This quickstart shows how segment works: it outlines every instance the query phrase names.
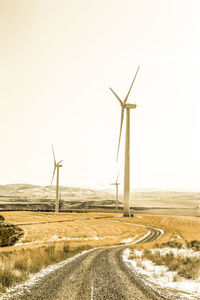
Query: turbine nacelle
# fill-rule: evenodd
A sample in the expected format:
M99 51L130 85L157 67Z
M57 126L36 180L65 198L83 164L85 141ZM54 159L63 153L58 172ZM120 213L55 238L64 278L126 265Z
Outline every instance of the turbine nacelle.
M56 168L57 167L61 167L64 166L59 163L63 162L63 160L59 161L61 162L55 163Z
M128 104L130 103L124 105L121 107L125 108L130 109L134 109L138 106L135 104Z

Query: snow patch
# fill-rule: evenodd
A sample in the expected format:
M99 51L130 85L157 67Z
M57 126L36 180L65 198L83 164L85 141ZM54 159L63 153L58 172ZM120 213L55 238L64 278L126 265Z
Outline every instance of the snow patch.
M134 241L138 235L138 234L133 237L128 238L121 240L121 243L126 243L124 244L130 243Z
M106 236L100 237L96 235L95 236L87 237L60 237L56 234L54 234L51 238L47 239L39 240L33 240L30 242L22 242L22 240L14 245L15 246L20 246L36 244L49 242L62 241L80 241L95 240L99 240L112 239L117 237L115 236ZM25 236L24 237L25 239Z
M25 234L24 235L20 240L19 238L19 241L13 246L18 246L23 245L23 242L21 241L25 240L25 239L27 235L27 230L24 229Z
M154 290L158 286L164 289L174 289L179 291L179 298L177 293L177 299L196 299L200 299L200 277L197 281L193 280L187 280L183 278L179 281L175 281L175 275L178 273L167 270L169 269L165 266L158 266L153 263L149 260L141 260L142 251L134 251L134 254L139 258L131 259L131 254L130 249L125 249L123 253L123 259L126 264L132 271L137 273L137 274L141 275L144 280L145 284L150 285Z
M179 248L175 248L165 247L167 248L151 249L151 251L154 255L157 251L159 251L161 255L165 255L171 253L169 252L173 253L174 256L176 256L180 255L184 257L188 257L192 258L190 257L197 258L195 257L199 258L200 256L200 251L193 251L193 249L188 249L185 247L178 249Z

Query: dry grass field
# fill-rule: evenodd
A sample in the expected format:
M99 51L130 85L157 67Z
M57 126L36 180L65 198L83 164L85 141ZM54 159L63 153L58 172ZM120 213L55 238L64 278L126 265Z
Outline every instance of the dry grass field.
M192 216L186 216L156 215L140 215L140 218L123 218L124 221L135 224L141 224L150 226L158 228L164 230L164 234L157 240L153 243L143 244L142 247L147 248L152 248L155 244L159 244L171 241L177 241L183 243L186 241L200 240L200 218ZM139 244L137 247L141 247Z
M114 214L90 213L70 213L72 214L64 213L57 214L53 213L33 212L2 212L2 214L8 224L12 224L17 225L24 230L24 235L15 247L7 247L7 250L15 249L16 250L22 247L30 247L47 244L56 244L65 242L74 243L90 243L98 246L119 244L122 240L138 234L140 235L148 231L140 227L134 227L127 224L108 222L109 219L136 224L141 224L159 228L164 230L164 234L156 243L161 243L178 239L179 242L190 241L195 239L200 241L200 217L178 216L138 215L134 218L125 218L119 215ZM5 248L1 248L0 251L5 251Z
M39 245L64 242L77 242L82 243L89 242L98 246L119 244L121 240L146 232L146 229L140 228L136 228L127 224L108 222L108 217L112 219L113 214L94 214L90 213L80 214L71 214L63 213L57 214L53 213L33 212L2 212L6 222L9 224L17 225L24 230L24 235L14 248L17 249L21 247L31 247L34 245ZM6 249L0 249L0 251L4 251Z

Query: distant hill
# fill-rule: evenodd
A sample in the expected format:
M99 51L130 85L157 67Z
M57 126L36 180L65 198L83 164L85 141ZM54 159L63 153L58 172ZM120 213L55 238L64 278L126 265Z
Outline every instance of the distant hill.
M15 206L19 210L22 205L31 209L35 207L43 209L53 209L55 202L55 186L42 186L27 184L8 184L6 185L0 185L0 209L9 208ZM180 191L168 191L170 190L163 191L152 189L141 189L131 193L131 205L135 207L148 208L190 208L200 208L200 192ZM65 209L72 208L103 207L115 207L115 189L107 190L98 190L86 188L61 186L60 191L61 206ZM120 204L121 206L122 204L123 195L119 194Z
M18 199L37 200L47 199L51 198L55 198L55 194L56 188L55 186L42 186L27 184L8 184L6 185L0 185L0 195L1 197L5 197L5 196L14 198ZM91 189L86 188L72 187L60 186L60 192L62 200L66 199L68 200L69 198L74 199L74 198L89 199L96 200L101 199L105 199L105 196L108 197L112 195L108 192L102 191L98 191Z

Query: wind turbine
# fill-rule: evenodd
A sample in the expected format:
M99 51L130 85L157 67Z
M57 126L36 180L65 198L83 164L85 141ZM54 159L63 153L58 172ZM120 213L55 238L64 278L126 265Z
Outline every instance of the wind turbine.
M61 162L64 160L62 160L57 163L56 161L54 149L52 144L52 149L54 161L54 167L52 179L51 184L52 186L52 184L56 170L57 168L57 174L56 189L56 199L55 208L55 212L59 212L59 168L62 167Z
M118 147L117 154L117 161L118 159L119 149L120 147L121 135L124 117L124 111L126 108L126 129L125 150L125 157L124 178L124 216L130 216L130 210L129 206L130 198L130 109L134 109L136 108L136 104L131 104L127 103L128 98L134 82L136 78L137 74L139 70L139 65L138 67L128 92L123 102L116 93L110 88L110 89L113 93L119 102L121 106L121 119L120 130Z
M119 174L119 172L115 183L110 184L113 185L115 185L116 189L116 213L118 213L118 185L121 183L118 183Z

